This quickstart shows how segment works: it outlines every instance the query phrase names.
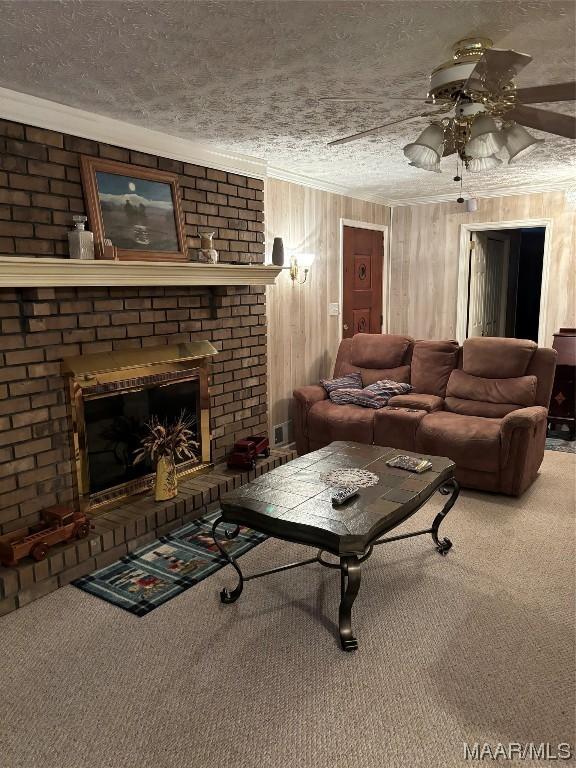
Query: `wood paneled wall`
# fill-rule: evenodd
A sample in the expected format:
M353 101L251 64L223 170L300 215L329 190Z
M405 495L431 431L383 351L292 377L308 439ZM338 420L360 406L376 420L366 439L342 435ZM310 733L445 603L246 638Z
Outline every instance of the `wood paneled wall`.
M394 208L390 233L390 333L407 333L418 338L455 338L457 313L458 269L461 224L538 219L552 219L551 261L549 275L547 311L545 321L547 343L552 344L552 334L561 326L573 326L576 322L576 208L565 200L564 192L478 199L478 211L466 214L458 203L444 203L398 207Z
M341 263L340 258L340 220L344 219L384 225L389 223L389 209L383 206L269 178L265 184L265 203L266 249L269 258L274 237L283 237L285 251L314 252L315 260L305 285L292 284L287 270L282 272L274 285L268 288L268 393L270 425L286 422L291 418L292 391L296 387L315 382L331 372L340 339L341 316L328 316L328 303L340 302Z

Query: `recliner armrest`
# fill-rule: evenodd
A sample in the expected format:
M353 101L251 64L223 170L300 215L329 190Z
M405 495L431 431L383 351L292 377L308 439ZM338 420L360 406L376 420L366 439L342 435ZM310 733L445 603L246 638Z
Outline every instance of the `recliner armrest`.
M548 410L541 406L533 406L518 409L511 412L502 418L500 429L501 431L501 442L504 449L504 458L507 460L512 435L515 430L534 430L542 421L546 421L548 414Z
M315 403L329 398L325 389L319 385L308 385L295 389L293 393L294 398L304 405L307 410Z
M532 406L519 409L512 411L502 418L501 427L502 432L506 433L518 428L526 429L534 426L542 420L547 418L548 413L547 409L541 406Z

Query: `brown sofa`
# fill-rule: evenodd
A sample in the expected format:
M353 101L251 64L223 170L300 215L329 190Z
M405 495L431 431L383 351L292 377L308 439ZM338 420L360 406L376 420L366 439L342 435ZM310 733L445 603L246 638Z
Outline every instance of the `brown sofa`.
M407 336L358 334L341 342L334 370L335 377L355 371L361 372L364 387L383 378L412 384L413 393L391 397L387 407L376 409L331 403L323 386L316 384L294 390L294 416L296 447L299 455L320 448L336 440L349 440L450 457L457 464L456 477L463 486L518 496L534 481L543 458L546 434L547 413L554 376L556 353L554 349L538 348L533 341L493 337L468 339L461 348L456 341L416 341Z

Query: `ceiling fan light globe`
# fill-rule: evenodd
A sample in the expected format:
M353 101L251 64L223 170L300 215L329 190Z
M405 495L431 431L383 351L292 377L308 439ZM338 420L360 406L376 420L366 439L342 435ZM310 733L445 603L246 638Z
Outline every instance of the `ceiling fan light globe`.
M472 173L491 170L496 168L503 163L498 157L490 156L489 157L473 158L467 162L467 170Z
M421 165L410 161L409 166L424 170L433 172L437 173L441 173L441 170L439 162L437 162L431 165Z
M403 149L405 156L417 167L433 166L439 163L442 157L444 140L444 131L441 125L433 124L425 129L420 135L415 142L406 145Z
M470 138L465 147L466 155L472 158L482 158L489 157L499 151L504 145L504 138L494 119L487 115L480 115L474 119L471 129Z
M522 126L514 123L511 127L507 128L503 131L506 148L510 156L508 162L511 163L526 156L532 152L539 144L544 143L544 140L535 138Z

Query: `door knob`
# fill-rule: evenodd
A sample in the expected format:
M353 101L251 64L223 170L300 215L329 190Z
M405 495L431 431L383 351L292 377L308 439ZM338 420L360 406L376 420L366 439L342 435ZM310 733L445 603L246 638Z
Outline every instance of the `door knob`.
M347 324L345 322L343 325L343 329L346 330L350 329L349 328Z

